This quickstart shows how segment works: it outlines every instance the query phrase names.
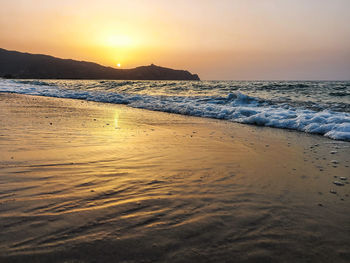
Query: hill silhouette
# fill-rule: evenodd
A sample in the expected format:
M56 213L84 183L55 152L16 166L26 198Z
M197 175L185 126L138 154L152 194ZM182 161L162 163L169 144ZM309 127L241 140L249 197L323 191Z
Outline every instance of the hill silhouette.
M155 65L143 66L130 69L118 69L110 67L106 67L92 62L80 61L69 59L62 59L51 56L39 54L21 53L23 52L5 50L0 48L0 77L9 78L34 79L89 79L142 80L199 80L198 74L192 74L185 70L176 70Z

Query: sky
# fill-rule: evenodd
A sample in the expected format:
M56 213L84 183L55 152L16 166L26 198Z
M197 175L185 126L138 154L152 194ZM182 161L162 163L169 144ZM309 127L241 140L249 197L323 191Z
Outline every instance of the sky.
M198 74L202 79L217 80L350 80L350 0L344 0L171 0L53 0L0 0L0 48L51 55L63 58L91 61L107 66L126 68L152 64L179 69L185 69Z

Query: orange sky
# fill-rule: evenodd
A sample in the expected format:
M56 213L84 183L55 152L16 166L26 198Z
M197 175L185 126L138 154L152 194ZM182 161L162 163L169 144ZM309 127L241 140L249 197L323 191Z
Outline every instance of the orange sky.
M97 1L69 0L54 1L48 0L0 0L0 47L7 49L48 54L60 57L92 61L105 65L117 67L118 62L125 68L151 64L189 70L194 73L198 73L202 79L350 79L350 1L346 0L206 0L175 0L171 1L151 0L101 0Z

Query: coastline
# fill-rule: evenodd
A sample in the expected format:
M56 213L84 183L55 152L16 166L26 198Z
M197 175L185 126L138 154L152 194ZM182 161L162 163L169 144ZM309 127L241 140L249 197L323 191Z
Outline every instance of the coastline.
M239 124L226 121L192 117L132 108L126 106L57 98L1 93L0 103L2 126L0 140L0 194L0 228L2 235L0 242L0 258L4 263L25 260L30 262L79 260L83 262L116 260L189 262L194 261L224 261L236 257L238 261L269 260L273 262L346 261L350 256L350 193L349 178L343 181L338 178L349 175L350 142L335 141L319 136L293 131ZM345 186L334 185L333 181L341 181Z
M76 99L106 103L119 104L124 104L132 107L199 117L204 117L260 126L296 130L308 133L324 135L329 138L345 141L350 141L350 105L346 99L347 91L339 92L338 89L346 89L347 83L336 84L330 83L324 87L324 83L302 83L247 82L243 83L225 81L220 84L215 82L203 82L199 85L187 81L183 82L127 81L108 81L41 80L0 80L0 92L12 92L21 94ZM271 89L279 90L270 94L268 99L265 92ZM285 98L289 96L293 97L292 101ZM285 87L289 90L286 95ZM313 94L317 99L312 98Z

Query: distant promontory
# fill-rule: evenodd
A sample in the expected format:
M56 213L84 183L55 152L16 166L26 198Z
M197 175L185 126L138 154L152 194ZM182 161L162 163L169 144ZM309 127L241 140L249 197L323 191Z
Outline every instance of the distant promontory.
M130 69L118 69L110 67L106 67L92 62L79 61L68 59L62 59L46 55L25 53L14 51L10 51L0 48L0 77L9 78L34 79L95 79L124 80L200 80L197 74L192 74L188 71L184 70L176 70L154 65L146 66L142 66Z

